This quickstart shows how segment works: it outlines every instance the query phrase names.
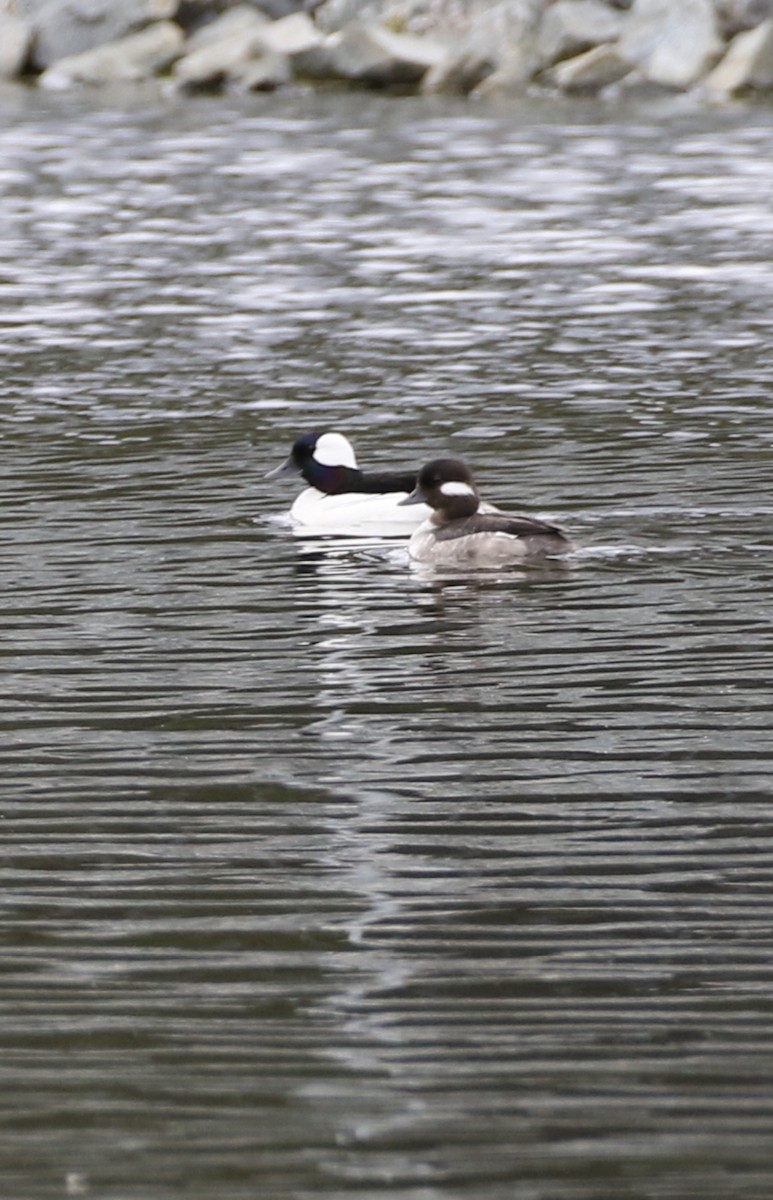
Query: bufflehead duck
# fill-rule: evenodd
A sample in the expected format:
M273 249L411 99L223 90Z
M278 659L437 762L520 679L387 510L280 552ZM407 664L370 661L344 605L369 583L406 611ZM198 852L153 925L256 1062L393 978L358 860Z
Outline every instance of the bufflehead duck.
M389 471L366 473L358 468L354 451L346 437L336 432L309 432L298 437L286 462L268 473L266 478L276 478L291 474L300 474L310 486L297 497L290 510L291 519L298 525L345 532L348 527L359 533L363 526L397 526L397 532L408 533L430 515L431 509L419 500L419 509L408 509L398 506L414 489L417 482L417 472Z
M472 473L463 462L453 459L435 459L421 468L415 490L400 503L405 506L430 504L433 514L412 534L408 548L410 557L418 562L442 565L499 565L564 553L572 548L569 540L558 527L531 517L481 509L479 496Z

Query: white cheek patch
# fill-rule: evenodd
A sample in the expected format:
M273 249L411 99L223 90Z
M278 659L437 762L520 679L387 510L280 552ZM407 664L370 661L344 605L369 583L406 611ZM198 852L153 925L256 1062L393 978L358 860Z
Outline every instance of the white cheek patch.
M459 481L449 481L442 484L439 489L441 493L446 496L475 496L475 491L469 484Z
M336 433L326 433L318 438L313 453L314 459L322 465L334 467L346 467L356 469L357 465L353 448L344 436Z

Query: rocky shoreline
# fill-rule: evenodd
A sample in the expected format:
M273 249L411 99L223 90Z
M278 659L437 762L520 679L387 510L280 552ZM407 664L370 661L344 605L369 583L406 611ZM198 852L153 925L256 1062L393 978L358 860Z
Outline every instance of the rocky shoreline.
M613 97L629 94L693 93L710 103L773 92L773 0L119 0L0 0L0 78L52 89L158 81L171 92L266 91L294 84L327 85L479 97L517 95L532 90Z

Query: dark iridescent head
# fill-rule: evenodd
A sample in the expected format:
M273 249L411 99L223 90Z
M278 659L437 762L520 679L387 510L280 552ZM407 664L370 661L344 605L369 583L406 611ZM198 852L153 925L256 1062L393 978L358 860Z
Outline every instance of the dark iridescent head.
M318 442L323 435L315 431L301 434L294 443L291 451L290 460L296 468L298 473L302 473L303 469L314 455L314 452Z
M347 490L351 484L351 472L357 472L357 465L353 448L343 435L332 432L307 432L298 437L286 462L268 473L266 478L275 478L289 474L299 474L311 485L331 494Z

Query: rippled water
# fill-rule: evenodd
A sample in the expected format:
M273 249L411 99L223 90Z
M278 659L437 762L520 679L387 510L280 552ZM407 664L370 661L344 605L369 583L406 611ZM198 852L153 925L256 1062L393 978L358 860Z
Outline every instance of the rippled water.
M10 1200L86 1195L103 1200L274 1200L398 1196L411 1200L764 1200L773 1193L773 817L771 813L771 305L773 301L773 113L764 110L695 111L678 102L627 111L540 102L503 110L343 95L124 104L13 92L3 97L0 136L4 698L0 749L2 952L0 1194ZM299 431L323 424L350 433L365 464L413 463L447 450L470 460L489 499L560 519L584 547L565 570L428 577L411 570L401 542L303 539L276 520L295 491L263 479Z

